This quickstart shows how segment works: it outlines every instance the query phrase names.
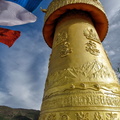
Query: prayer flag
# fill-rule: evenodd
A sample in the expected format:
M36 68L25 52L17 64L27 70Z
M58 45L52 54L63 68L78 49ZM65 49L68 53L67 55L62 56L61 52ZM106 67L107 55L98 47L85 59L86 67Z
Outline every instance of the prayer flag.
M17 38L19 38L20 34L20 32L18 31L11 30L4 28L0 28L0 42L5 44L9 46L10 47L13 45Z
M4 0L0 0L0 25L6 26L10 26L21 25L23 24L35 22L37 18L36 17L36 16L23 7L13 2L8 1Z
M0 0L0 25L5 26L10 26L21 25L29 23L35 22L37 18L34 14L31 13L38 7L42 0ZM1 42L9 46L10 48L16 40L20 35L20 31L16 31L8 29L2 28L0 28L0 42Z
M9 1L16 3L20 5L29 11L32 12L38 7L42 0L6 0Z

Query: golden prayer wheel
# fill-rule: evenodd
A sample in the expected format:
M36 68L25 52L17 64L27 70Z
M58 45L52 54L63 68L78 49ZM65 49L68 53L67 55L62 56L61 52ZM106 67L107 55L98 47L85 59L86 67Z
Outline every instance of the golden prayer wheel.
M104 49L101 43L106 35L108 28L108 22L103 8L101 4L98 0L53 0L49 6L45 18L45 22L43 30L43 34L46 42L48 46L52 48L52 52L50 58L49 69L47 78L45 88L41 110L39 120L120 120L120 86L117 78L111 66L110 62Z

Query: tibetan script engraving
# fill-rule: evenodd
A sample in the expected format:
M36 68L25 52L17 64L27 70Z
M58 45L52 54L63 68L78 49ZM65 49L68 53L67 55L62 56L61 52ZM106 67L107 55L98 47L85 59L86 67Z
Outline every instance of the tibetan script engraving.
M93 30L92 28L88 28L83 31L84 36L88 39L96 42L100 44L101 44L100 40L97 36L97 35Z
M116 107L120 107L120 97L114 96L103 96L103 94L102 93L97 95L96 93L95 95L95 92L90 93L89 91L88 95L86 92L81 92L81 94L79 94L76 92L74 93L77 95L73 95L65 96L63 95L59 96L59 95L53 98L52 99L52 95L51 98L44 99L46 100L43 103L43 108L45 109L52 108L50 109L57 108L71 107L75 106L73 107L90 106L88 107L92 106L96 106L94 105L101 106L107 106ZM98 114L95 115L98 116Z
M95 112L94 117L94 119L92 120L103 120L103 116L99 113L101 112Z
M84 45L86 45L86 51L92 54L93 55L97 56L101 53L100 52L97 48L97 46L94 42L90 41Z
M115 120L117 118L117 114L115 113L111 113L113 112L109 113L106 113L106 120Z
M65 42L66 40L67 42L68 35L66 31L61 31L63 32L59 32L55 38L54 44L53 47L54 48L59 45Z
M62 58L67 56L71 53L73 52L71 48L70 47L70 43L68 42L64 42L61 46L60 56L62 57Z
M89 114L90 113L79 112L81 113L76 113L76 116L77 120L89 120L88 116Z

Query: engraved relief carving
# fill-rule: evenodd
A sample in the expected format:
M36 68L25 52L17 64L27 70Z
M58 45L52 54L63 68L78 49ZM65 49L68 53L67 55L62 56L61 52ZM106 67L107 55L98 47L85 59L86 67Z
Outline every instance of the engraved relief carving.
M97 46L94 42L90 41L84 45L86 45L86 51L92 54L93 55L97 56L101 53L100 52L97 48Z
M57 114L58 113L58 118L56 119L52 118L54 119L49 119L46 117L41 116L40 119L41 120L119 120L118 115L120 114L116 113L108 112L104 111L100 112L90 111L87 110L86 112L82 111L76 112L77 111L73 111L69 112L70 116L67 116L69 115L65 113L56 112L53 114ZM44 115L48 116L52 114L52 112L51 112ZM74 116L74 119L70 119L73 118L71 116Z
M101 118L103 118L103 116L99 113L101 112L95 112L94 117L94 119L92 120L105 120Z
M70 43L68 42L64 42L61 46L60 56L62 57L66 57L67 56L71 53L72 53L72 49L70 47Z
M61 31L63 32L59 32L56 37L54 43L53 48L54 48L60 44L66 41L67 41L68 35L66 31Z
M103 7L99 1L100 0L92 0L100 6Z
M114 71L109 70L108 68L101 63L95 60L93 62L89 62L80 66L81 67L73 67L62 70L60 70L51 74L48 75L46 83L46 89L50 88L64 85L70 83L68 84L73 84L75 83L78 82L82 82L83 79L85 83L86 82L92 81L90 82L100 81L104 82L104 80L108 78L110 79L114 79L117 83L118 81L118 80L114 72ZM94 87L97 89L99 89L99 86L97 85ZM73 83L73 79L74 81L75 82ZM115 93L115 90L114 91Z
M99 1L97 0L93 0L94 2L99 3Z
M56 114L50 114L47 118L47 120L56 120Z
M98 90L102 89L100 88L102 87L98 84L95 84L94 87Z
M73 89L87 90L102 91L100 90L104 91L108 91L113 93L117 93L120 94L120 90L119 86L117 86L110 84L112 85L106 84L100 84L88 83L84 84L86 83L80 83L80 86L77 82L76 84L73 84L69 87L65 86L67 87L64 89L67 89L63 91L65 91Z
M76 113L76 116L77 120L89 120L88 116L89 114L90 113L79 112L81 113Z
M61 46L60 57L62 57L62 58L67 56L74 51L72 51L72 48L70 48L70 43L67 41L68 35L66 31L61 31L63 32L59 32L55 39L54 43L53 48L57 47L59 44Z
M109 113L106 113L106 120L116 120L116 119L118 115L115 113L111 113L113 112Z
M104 12L104 10L102 5L99 1L93 0L86 0L88 1L84 0L70 0L69 1L67 0L68 1L64 0L56 1L58 0L53 0L47 10L47 12L45 18L45 22L50 15L52 13L59 8L66 5L76 3L83 3L87 4L85 3L90 4L96 6L98 8L103 12Z
M108 105L112 106L115 106L120 107L120 97L112 96L103 96L102 92L98 93L100 95L96 95L97 92L98 91L94 92L90 92L89 95L83 95L85 94L83 93L88 94L84 91L85 92L81 91L81 94L79 94L80 92L80 89L78 92L77 89L74 91L63 91L59 93L54 93L53 91L53 94L46 94L46 96L44 96L44 100L46 100L51 97L51 100L46 102L45 101L44 107L45 109L45 105L47 107L49 106L51 108L56 106L56 105L60 107L73 106L78 106L85 105L89 106L94 105L99 105L99 106L103 105L110 106ZM77 95L68 96L64 96L66 97L61 96L61 99L60 97L59 99L59 95L63 94L63 95L67 93L72 94L73 94L73 93L78 95L76 96ZM57 97L53 99L52 100L52 96L54 96L57 95L58 97ZM93 95L94 93L95 95Z
M84 89L86 89L86 85L83 83L81 83L80 86L81 87Z
M61 118L60 120L69 120L69 116L65 114L63 114L62 113Z
M97 36L93 29L92 28L88 28L83 31L84 36L88 39L96 42L100 44L101 44L100 40Z

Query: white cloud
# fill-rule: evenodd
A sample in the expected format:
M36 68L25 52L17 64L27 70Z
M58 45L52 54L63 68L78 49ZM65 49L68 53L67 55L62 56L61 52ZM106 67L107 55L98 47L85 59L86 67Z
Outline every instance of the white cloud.
M0 91L0 104L4 104L7 99L8 99L8 95L4 92Z
M10 49L6 47L2 48L3 52L0 59L1 64L0 65L0 73L2 74L0 82L0 87L2 86L4 90L4 93L0 88L0 104L2 105L6 105L19 108L20 107L25 108L40 109L40 105L42 101L44 86L45 81L47 76L48 66L49 55L51 51L46 44L43 39L41 30L42 30L40 23L43 24L43 17L39 16L38 22L34 24L26 25L25 28L21 26L22 32L23 30L22 35L16 42L13 47L10 48ZM104 3L107 13L109 17L110 24L109 32L108 35L103 43L106 50L111 60L114 67L115 69L120 59L119 55L120 51L120 47L119 32L120 28L118 27L118 19L119 14L115 17L110 17L111 16L117 12L115 12L118 8L118 3L120 3L120 1L116 0L116 3L112 0L110 0L110 2L104 0L100 0ZM112 18L115 18L117 21L113 22ZM116 9L111 9L112 7ZM117 7L114 6L117 5ZM114 13L109 13L112 12Z
M2 64L4 68L3 74L5 77L3 78L5 83L4 84L5 93L0 93L0 99L1 97L0 104L3 105L7 105L11 107L24 108L40 109L40 104L42 101L44 85L45 79L46 79L47 71L48 58L50 53L50 50L46 44L43 40L42 34L39 29L34 29L33 31L31 30L28 31L24 33L23 31L21 38L16 41L16 42L14 46L9 49L10 48L7 48L5 53L2 58L0 58ZM25 30L29 29L29 27L25 29ZM0 83L2 82L1 80Z
M112 16L116 13L116 10L117 12L120 7L120 0L114 0L116 1L112 0L107 1L105 0L100 0L103 5L109 19L113 17Z
M107 52L109 56L111 56L115 55L115 52L112 50L111 50Z
M120 32L119 34L120 28L120 20L119 22L120 18L120 4L118 5L117 4L117 7L114 6L114 4L120 3L119 1L114 1L110 3L109 3L112 9L110 11L110 8L106 8L109 9L109 12L114 11L114 14L111 14L111 17L109 17L109 24L110 22L109 27L109 29L108 34L104 42L103 43L104 47L106 50L112 63L114 69L117 69L115 68L120 67L118 64L120 60L120 41L119 36ZM117 8L115 10L114 7ZM104 3L107 4L107 2ZM119 10L118 7L118 6L119 6ZM113 6L112 5L113 2Z

